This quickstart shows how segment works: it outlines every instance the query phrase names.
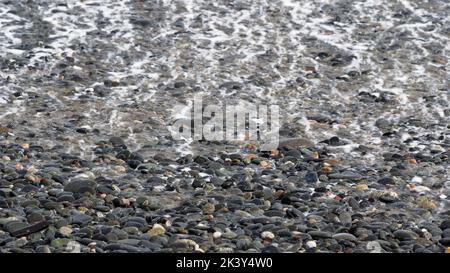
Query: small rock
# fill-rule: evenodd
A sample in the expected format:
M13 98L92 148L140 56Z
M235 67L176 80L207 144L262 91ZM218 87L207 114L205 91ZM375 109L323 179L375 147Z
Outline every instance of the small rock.
M337 240L340 241L357 241L357 238L353 235L349 233L337 233L332 236L332 238Z
M222 233L218 231L217 231L213 233L213 238L215 239L219 239L222 235Z
M367 184L358 184L358 186L357 184L355 188L358 190L363 191L365 191L369 189L369 188Z
M265 231L261 233L261 237L262 239L267 241L271 241L273 240L275 236L272 232L269 231Z
M305 175L305 179L307 183L317 183L319 181L317 172L309 172Z
M383 178L382 178L377 181L379 184L386 185L394 185L395 183L394 179L390 177L385 177Z
M69 244L70 240L71 239L65 238L59 238L57 239L53 239L50 244L53 247L59 249L57 248L62 248L67 246Z
M417 234L411 231L407 230L398 230L393 233L393 234L395 237L396 238L403 241L404 240L416 240L420 237Z
M382 248L379 242L375 241L371 241L367 243L366 249L371 253L382 253Z
M214 204L210 203L206 203L203 207L202 210L204 214L213 214L215 210L215 208Z
M94 219L90 216L82 213L78 213L72 216L72 224L83 225L85 225L91 222Z
M59 231L59 233L65 237L69 237L72 233L72 229L71 228L67 226L62 226L64 227L60 227L58 231Z
M361 174L351 171L343 171L345 172L329 174L328 177L332 179L343 179L354 180L358 180L363 178L361 175Z
M73 192L71 193L78 194L83 194L87 192L92 193L90 194L95 194L95 190L96 184L94 181L86 180L79 180L77 181L73 181L69 183L64 187L64 191Z
M159 236L165 234L166 230L162 225L158 224L154 224L152 228L153 229L150 229L148 233L152 236Z
M224 238L228 239L232 240L230 239L235 239L237 236L238 235L234 232L228 229L222 234L223 239Z
M317 245L316 241L310 240L311 241L307 241L305 245L306 245L306 248L310 249L318 247L317 246Z
M325 238L332 238L332 234L330 232L315 230L313 231L309 231L308 234L312 236L312 237L316 239Z

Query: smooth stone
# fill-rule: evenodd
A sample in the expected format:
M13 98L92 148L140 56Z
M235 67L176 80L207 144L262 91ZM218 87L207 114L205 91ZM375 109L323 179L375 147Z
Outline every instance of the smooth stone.
M64 227L60 227L58 231L59 231L60 234L66 237L68 237L72 234L72 230L71 228L67 226L62 226Z
M166 230L162 225L158 224L154 224L152 228L149 230L148 234L150 234L152 236L160 236L164 234L165 234Z
M443 230L450 229L450 220L445 220L439 225L441 226L439 226L441 230Z
M50 245L55 248L61 248L66 247L71 240L67 238L57 238L59 239L55 239L51 241Z
M30 224L36 223L45 220L44 216L40 215L42 214L36 213L31 213L31 214L27 216L27 219Z
M416 233L408 230L396 230L393 234L395 237L396 238L402 241L411 240L417 240L419 237Z
M75 199L73 195L62 195L57 198L57 202L68 202L70 203L75 201Z
M72 224L85 225L92 221L94 219L90 216L85 214L79 213L78 213L72 216Z
M349 233L337 233L332 236L333 239L346 241L357 241L357 238L353 235Z
M384 177L386 178L382 178L377 181L377 183L384 185L394 185L395 183L394 179L390 177Z
M284 148L290 150L296 150L302 148L307 148L314 147L314 143L310 140L305 138L287 138L285 139L281 139L279 143L279 147L282 148Z
M440 243L445 246L448 247L450 246L450 237L445 237L447 238L443 238L439 240L439 244Z
M28 227L28 224L18 221L12 221L5 224L5 228L8 232L13 233L24 228Z
M73 181L69 183L64 187L64 191L73 192L71 193L78 194L82 194L88 192L92 194L96 194L95 193L96 182L88 180L79 180L77 181Z
M319 180L317 172L310 172L306 173L305 177L305 181L308 183L317 183Z
M343 213L339 214L339 219L342 224L346 226L350 226L352 223L352 217L350 213L346 212L341 212Z
M376 241L371 241L367 243L366 248L370 253L382 253L383 251L382 247L380 243Z
M332 234L330 232L315 230L313 231L309 231L308 234L312 236L314 239L323 238L332 238Z
M350 179L357 180L362 179L362 178L361 174L355 172L349 171L343 171L345 172L329 174L328 177L332 179Z
M108 244L104 249L105 251L109 251L122 250L129 253L138 253L143 252L143 250L137 247L125 244L113 243L112 244Z
M116 241L118 242L116 243L123 244L134 246L138 246L141 241L137 239L123 239L118 241Z

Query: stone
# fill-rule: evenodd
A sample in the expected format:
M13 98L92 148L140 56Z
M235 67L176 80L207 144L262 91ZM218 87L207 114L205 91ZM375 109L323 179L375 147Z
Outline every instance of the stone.
M307 247L305 248L312 249L317 247L317 245L316 241L310 240L311 241L307 241L305 245Z
M78 194L83 194L87 192L93 194L95 194L96 183L94 181L86 180L79 180L77 181L73 181L69 183L64 187L64 191L73 192L71 193Z
M312 236L315 239L332 238L332 234L330 232L315 230L313 231L309 231L308 234Z
M337 173L333 173L328 175L329 178L334 179L342 179L355 180L359 180L363 178L361 175L361 174L351 171L343 171L345 172Z
M306 173L305 177L305 181L308 183L317 183L319 181L317 172L310 172Z
M351 241L356 242L357 240L357 239L353 234L347 233L337 233L332 236L332 238L337 240L340 241Z
M203 213L206 214L213 214L215 210L215 208L214 204L210 203L206 203L202 208Z
M394 185L395 183L394 179L390 177L385 177L380 179L376 182L383 185Z
M61 227L58 229L59 233L65 237L69 237L72 233L72 229L68 226L64 226L62 227Z
M417 240L419 237L415 232L407 230L396 230L393 234L395 237L396 238L402 241L407 240Z
M165 234L166 230L162 225L158 224L154 224L152 228L148 231L148 234L152 236L160 236Z
M92 221L94 219L90 216L82 213L76 213L76 214L72 216L72 224L83 225L81 226L86 225Z
M379 242L375 241L371 241L367 243L366 248L370 253L382 253L383 251L383 250Z
M264 240L268 241L272 241L275 237L275 235L270 231L265 231L261 233L261 238Z
M69 243L71 240L67 238L59 238L51 241L50 246L54 248L60 248L67 247Z

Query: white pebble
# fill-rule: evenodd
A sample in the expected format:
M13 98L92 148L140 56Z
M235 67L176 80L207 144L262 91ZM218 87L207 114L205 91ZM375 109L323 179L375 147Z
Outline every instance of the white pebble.
M218 231L217 231L213 233L213 238L216 239L220 238L222 235L222 233Z
M316 248L317 246L317 245L316 241L311 240L311 241L306 242L306 247L309 248Z
M431 191L431 189L427 187L423 186L417 186L415 187L411 190L419 193L422 193L426 192Z
M366 247L369 252L372 253L380 253L382 252L382 248L379 242L375 241L372 241L368 242Z
M272 232L268 231L264 231L263 233L262 231L261 237L266 240L273 240L273 239L275 236Z
M424 180L420 177L416 176L414 176L411 181L413 183L422 183L423 181Z

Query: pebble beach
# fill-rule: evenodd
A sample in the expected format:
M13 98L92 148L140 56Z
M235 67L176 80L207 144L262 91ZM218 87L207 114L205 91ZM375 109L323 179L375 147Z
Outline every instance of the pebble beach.
M0 0L0 253L155 253L164 252L232 253L450 253L450 3L446 0L337 0L228 0L218 1L196 0L26 0L20 1ZM181 117L189 112L189 99L201 95L205 104L226 105L244 102L280 106L279 148L262 152L256 144L243 141L191 141L174 139L169 128L175 114Z

